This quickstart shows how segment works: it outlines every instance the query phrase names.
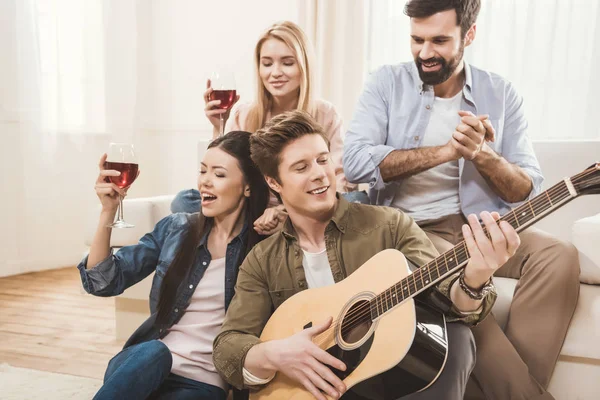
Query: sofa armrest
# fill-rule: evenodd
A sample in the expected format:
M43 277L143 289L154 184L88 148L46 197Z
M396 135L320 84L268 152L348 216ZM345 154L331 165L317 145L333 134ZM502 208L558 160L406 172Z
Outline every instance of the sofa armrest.
M589 284L600 284L600 214L575 221L572 228L572 242L579 251L580 265L581 266L580 281Z

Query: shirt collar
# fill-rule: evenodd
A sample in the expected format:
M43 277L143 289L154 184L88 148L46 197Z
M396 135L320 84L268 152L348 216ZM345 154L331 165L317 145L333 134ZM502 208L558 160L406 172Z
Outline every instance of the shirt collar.
M328 226L333 226L337 229L342 233L344 233L346 229L348 218L349 203L344 197L339 195L339 193L336 193L337 201L337 206L332 217ZM282 228L281 233L286 240L297 240L297 234L291 220L288 216Z

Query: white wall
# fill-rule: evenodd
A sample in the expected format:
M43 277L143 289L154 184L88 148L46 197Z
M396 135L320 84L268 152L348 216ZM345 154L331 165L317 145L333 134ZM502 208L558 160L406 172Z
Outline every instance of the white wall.
M144 138L145 155L154 153L149 149L160 149L157 158L149 159L141 166L147 179L151 179L151 189L146 190L144 194L163 194L174 193L181 189L195 186L197 173L196 143L201 138L207 138L211 135L212 127L205 117L203 96L206 80L214 69L222 65L232 69L235 74L237 89L242 101L251 101L254 90L253 50L257 39L264 29L276 21L287 19L296 21L296 1L263 0L250 2L242 0L217 2L211 1L182 0L175 2L157 0L148 16L152 30L148 36L151 43L141 48L152 50L140 55L141 61L145 66L140 83L142 90L138 99L140 110L140 137Z
M197 142L208 138L212 128L203 115L203 94L206 79L218 63L233 67L242 101L250 100L254 82L252 55L256 39L265 28L276 21L286 19L297 21L297 6L303 0L233 0L217 2L210 0L158 0L143 2L135 0L103 0L106 42L111 44L105 48L106 100L106 132L98 134L62 133L41 134L20 107L28 107L30 114L35 114L36 104L24 102L22 98L35 74L23 67L23 54L18 48L17 30L20 23L15 16L15 7L21 0L0 1L0 156L2 197L0 195L0 276L42 269L74 265L80 260L83 250L84 221L98 203L93 187L97 172L97 160L112 139L128 138L135 143L142 173L129 192L130 198L174 193L195 186L197 170ZM597 199L591 198L578 200L558 212L556 218L596 211ZM581 169L575 147L570 159L555 163L544 159L543 164L559 167ZM565 228L553 228L559 236L568 235L569 225L558 223ZM592 148L585 147L590 156L598 152ZM550 182L559 171L548 172ZM539 226L549 226L550 218Z
M112 43L105 49L106 69L106 134L38 134L35 127L30 128L18 109L21 105L22 87L31 77L25 75L17 44L18 23L15 11L16 0L0 2L0 161L3 194L0 198L0 276L78 264L83 252L83 221L98 201L93 190L99 157L112 139L127 137L133 141L138 151L141 175L129 192L130 198L172 193L195 186L197 167L197 141L209 137L211 127L203 115L203 94L206 79L217 64L230 65L236 77L238 90L244 100L249 100L254 78L252 54L256 39L264 29L274 22L285 19L296 21L297 1L259 0L255 1L235 0L223 1L191 0L139 2L134 0L107 0L104 18L106 39Z

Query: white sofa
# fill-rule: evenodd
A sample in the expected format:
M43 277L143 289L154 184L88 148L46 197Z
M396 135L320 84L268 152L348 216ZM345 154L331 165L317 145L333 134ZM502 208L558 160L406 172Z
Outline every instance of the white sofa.
M583 400L600 398L600 196L589 196L574 201L540 222L536 226L574 244L579 250L582 270L579 302L548 390L559 400ZM596 155L600 155L600 141L588 142L535 142L534 146L546 178L545 185L549 187L563 178L579 172L595 161ZM159 220L170 213L169 207L174 195L126 200L127 220L137 226L132 229L114 231L112 241L112 246L123 246L136 243L139 238L152 229ZM116 332L119 339L125 339L148 317L148 297L151 281L149 277L116 298ZM494 309L494 314L501 324L505 323L517 280L497 277L496 281L499 297ZM92 213L86 242L89 246L97 221L97 213ZM199 143L199 157L202 153L206 143Z

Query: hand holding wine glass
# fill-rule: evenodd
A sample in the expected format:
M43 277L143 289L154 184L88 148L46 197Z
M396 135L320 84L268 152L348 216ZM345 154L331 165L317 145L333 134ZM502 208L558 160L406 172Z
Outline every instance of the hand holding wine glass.
M218 131L219 135L223 135L225 122L229 118L229 114L233 105L240 99L236 92L233 74L225 70L219 72L213 73L211 78L207 82L207 89L204 94L205 106L205 113L211 123Z
M139 175L138 165L136 159L133 145L122 143L110 143L108 154L103 155L100 161L100 173L96 183L96 191L102 205L104 211L115 212L118 205L119 211L117 221L108 226L114 228L129 228L135 226L128 223L123 220L123 205L122 200L126 196L127 190Z
M114 183L110 181L110 177L120 177L120 171L106 169L105 166L107 155L106 153L102 155L99 164L99 174L95 186L95 190L102 206L102 211L116 213L119 206L119 196L126 197L126 189L122 189Z

